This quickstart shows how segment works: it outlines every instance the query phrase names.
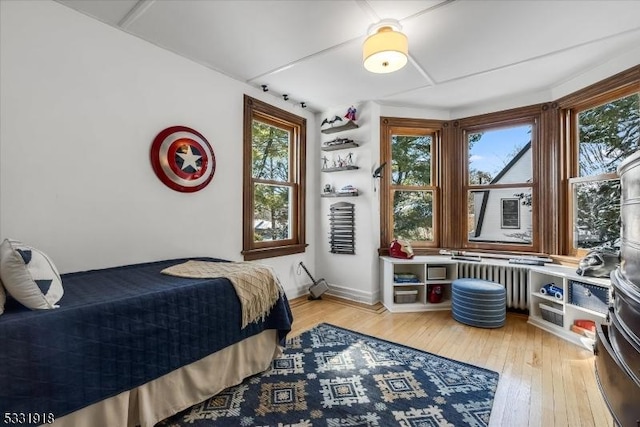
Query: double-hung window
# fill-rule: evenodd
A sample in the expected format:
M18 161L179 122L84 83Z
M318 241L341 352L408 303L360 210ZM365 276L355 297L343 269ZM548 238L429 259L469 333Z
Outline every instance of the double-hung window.
M305 252L305 151L306 119L305 119L245 95L244 104L244 137L243 252L245 260L258 259Z
M386 248L393 239L408 240L414 249L438 247L439 241L439 222L440 199L437 168L441 129L440 124L408 119L382 118L381 161L386 164L383 169L381 187L381 247Z
M618 165L626 158L640 149L640 95L636 86L628 89L616 91L565 109L565 116L569 137L569 177L568 181L569 231L569 254L583 256L589 249L602 248L619 249L620 239L620 181L616 173Z
M490 123L474 126L465 127L463 131L466 163L465 172L466 224L463 244L465 248L526 251L536 251L537 224L534 220L536 213L536 183L534 171L537 127L535 120L523 118L505 123Z

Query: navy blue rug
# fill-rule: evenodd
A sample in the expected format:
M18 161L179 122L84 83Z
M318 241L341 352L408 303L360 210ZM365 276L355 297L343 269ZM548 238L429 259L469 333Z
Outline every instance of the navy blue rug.
M198 426L241 426L306 427L317 426L332 427L355 426L484 426L488 424L499 375L495 372L327 324L322 324L289 340L283 355L272 363L271 369L221 393L158 424L167 427Z

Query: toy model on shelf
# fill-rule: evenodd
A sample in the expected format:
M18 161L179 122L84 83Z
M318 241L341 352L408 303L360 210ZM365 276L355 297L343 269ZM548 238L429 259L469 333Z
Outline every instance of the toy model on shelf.
M359 194L358 189L351 185L347 185L338 190L333 190L333 188L329 187L331 190L329 191L324 191L321 195L321 197L345 197L358 196ZM325 190L328 188L325 185Z
M337 191L337 193L342 194L358 194L358 189L353 186L354 185L346 185Z
M324 126L325 124L329 124L333 126L333 124L337 121L342 121L342 118L336 115L333 119L329 120L330 119L325 118L322 123L321 126Z
M347 143L351 143L355 142L351 139L347 138L341 138L337 137L331 141L327 141L323 143L326 146L343 145Z
M354 121L350 120L347 123L340 126L333 126L325 129L321 129L321 132L325 134L330 134L338 132L345 131L343 130L355 129L359 127Z
M356 119L356 113L357 111L355 107L354 106L350 106L352 107L348 108L347 112L344 117L348 119L349 120L355 121Z
M540 293L543 295L547 295L552 296L559 300L563 300L563 289L557 286L553 283L549 283L540 288Z
M335 129L342 128L348 125L349 127L340 130L344 130L359 127L355 123L357 110L354 106L350 106L347 110L346 114L344 116L349 122L345 125L334 127L334 123L343 121L340 116L336 115L331 119L326 118L322 120L321 126L327 124L331 125L331 128L323 130L322 132L327 133L333 133L331 132L325 132L331 129ZM339 130L335 130L335 132L339 131Z
M321 149L324 151L331 151L349 148L355 148L359 146L359 145L351 139L347 138L336 138L333 140L324 142Z
M323 161L322 168L322 172L333 172L345 170L350 170L359 169L359 167L353 164L354 162L353 157L353 153L349 152L346 157L342 158L341 156L338 156L337 159L334 159L331 166L329 166L329 160L325 155L322 159Z

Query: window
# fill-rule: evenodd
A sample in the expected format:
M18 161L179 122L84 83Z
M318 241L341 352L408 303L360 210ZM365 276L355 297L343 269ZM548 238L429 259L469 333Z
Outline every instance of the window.
M617 91L566 110L569 125L571 158L569 182L569 204L570 254L581 256L589 249L598 248L619 249L620 231L620 182L616 173L618 165L626 158L640 149L640 96L636 85L632 90Z
M435 253L441 248L485 252L549 254L570 263L590 248L618 244L620 232L619 216L620 184L616 172L618 165L630 155L640 149L640 66L635 66L616 75L555 101L473 116L450 121L423 120L382 117L380 131L380 163L386 163L380 183L380 254L384 255L393 237L410 240L417 254Z
M259 259L302 252L305 250L305 151L306 119L297 116L245 95L244 102L244 141L243 252L245 260Z
M438 246L439 189L438 184L437 157L440 135L440 123L406 119L382 118L381 161L387 165L383 170L381 182L381 248L387 248L394 238L410 241L413 249L425 248Z
M501 229L520 229L520 198L501 198Z
M467 127L463 132L467 155L465 184L467 208L465 248L473 248L532 251L534 247L535 225L534 220L534 161L535 121L522 121L504 124L489 124Z

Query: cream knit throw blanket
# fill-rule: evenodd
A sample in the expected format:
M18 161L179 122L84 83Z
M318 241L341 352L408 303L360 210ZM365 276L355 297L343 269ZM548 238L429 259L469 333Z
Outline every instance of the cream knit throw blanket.
M255 321L264 319L269 310L274 306L280 295L281 287L275 273L267 266L246 262L217 262L189 260L187 262L166 268L161 273L174 276L192 278L216 278L221 277L228 278L234 287L242 306L242 328Z

